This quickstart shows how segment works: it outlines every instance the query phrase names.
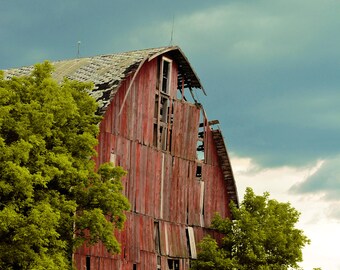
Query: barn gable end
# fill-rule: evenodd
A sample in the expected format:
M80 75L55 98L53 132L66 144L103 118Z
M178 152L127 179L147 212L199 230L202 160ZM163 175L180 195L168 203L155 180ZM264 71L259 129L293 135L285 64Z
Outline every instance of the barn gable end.
M83 246L75 252L76 269L117 269L122 270L147 269L172 269L189 270L190 260L196 258L196 244L208 233L219 239L220 235L209 228L215 212L219 212L224 217L230 216L229 202L233 201L238 204L237 191L226 147L217 121L209 121L201 104L197 103L192 93L193 89L200 89L205 93L200 81L184 54L179 47L174 46L130 52L54 62L55 69L53 76L60 81L65 77L76 80L93 82L95 86L90 95L96 98L100 106L98 113L104 116L100 126L99 143L96 149L99 155L95 158L97 165L109 161L124 168L129 174L123 179L124 193L131 203L131 210L127 213L127 220L124 230L115 234L122 245L122 254L111 256L101 243L91 247ZM32 71L32 66L4 71L6 77L25 75Z

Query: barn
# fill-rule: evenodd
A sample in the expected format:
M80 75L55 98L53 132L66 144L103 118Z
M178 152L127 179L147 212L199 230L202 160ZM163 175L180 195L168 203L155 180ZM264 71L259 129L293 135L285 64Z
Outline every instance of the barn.
M128 173L123 180L124 194L131 202L131 210L126 213L127 219L124 229L116 234L123 251L118 255L110 255L100 243L92 247L83 246L75 252L74 256L77 269L152 270L159 269L186 270L190 269L190 261L197 257L196 245L207 233L219 238L218 234L209 228L215 212L219 212L223 217L230 216L229 206L230 200L238 204L237 190L225 143L217 120L209 120L203 106L198 102L195 92L200 91L205 92L200 80L181 49L176 46L171 46L54 62L55 70L53 76L60 81L64 77L80 81L90 81L94 83L94 89L90 94L99 102L98 114L103 116L100 126L99 143L97 147L98 156L94 159L97 165L106 162L111 162L124 168ZM14 75L27 74L32 67L13 70Z

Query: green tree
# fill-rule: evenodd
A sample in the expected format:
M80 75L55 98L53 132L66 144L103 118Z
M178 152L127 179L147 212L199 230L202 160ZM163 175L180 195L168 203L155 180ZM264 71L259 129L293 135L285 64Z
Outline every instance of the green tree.
M239 208L238 208L231 202L231 211L233 219L223 219L217 214L212 223L213 228L224 234L220 247L213 238L207 237L203 239L199 246L200 251L198 255L198 259L194 261L192 269L215 269L260 270L284 270L292 268L298 269L298 262L302 261L302 248L309 243L309 239L302 233L304 232L294 227L298 221L300 213L296 210L288 203L281 203L275 200L269 198L269 193L265 193L261 196L255 195L251 188L247 188L244 199Z
M95 155L94 147L97 143L98 125L101 118L95 115L97 104L88 94L91 84L65 80L59 84L51 77L52 67L50 63L37 64L31 76L16 77L6 80L0 73L0 249L0 269L71 269L73 251L83 243L93 244L101 240L110 252L116 253L120 251L120 247L113 233L115 228L122 228L125 218L124 213L129 207L128 201L122 194L121 177L126 173L122 168L104 164L96 173L94 163L90 157Z

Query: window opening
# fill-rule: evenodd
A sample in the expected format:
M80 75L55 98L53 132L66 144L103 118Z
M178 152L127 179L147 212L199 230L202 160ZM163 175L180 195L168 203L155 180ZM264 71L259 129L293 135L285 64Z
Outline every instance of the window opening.
M205 119L204 115L203 108L201 108L200 113L200 120L198 130L197 145L196 152L196 156L197 160L202 161L206 160L205 159L205 149L204 145L205 137Z
M172 131L173 130L169 129L169 134L168 139L169 137L168 142L168 151L171 152L172 148Z
M91 268L91 257L90 256L86 256L86 270L90 270Z
M133 270L137 270L137 264L134 263L133 266Z
M153 145L156 147L158 147L158 126L155 122L153 130Z
M200 163L196 163L196 178L199 180L203 179L202 178L202 164Z
M173 112L173 104L171 104L170 93L171 72L171 68L172 60L163 57L159 65L158 69L158 76L160 77L158 81L158 85L161 85L160 89L156 89L155 96L154 118L153 141L153 145L159 149L166 151L171 151L172 134Z
M200 140L199 140L197 144L197 151L200 152L204 152L204 142Z
M168 136L167 132L167 128L164 126L160 126L160 141L161 149L165 151L167 150L167 134Z
M164 58L162 60L162 86L161 91L165 93L169 94L170 86L171 62L171 60L168 60Z
M179 260L177 259L168 259L168 269L171 270L178 270L180 269L179 264Z
M155 95L155 99L154 114L154 118L157 118L158 117L159 109L159 95L157 94Z
M168 121L169 105L168 107L169 99L168 97L163 97L163 95L161 99L160 116L160 121L164 123L167 123Z
M189 252L190 257L194 259L197 259L196 245L195 240L194 232L192 227L187 227L186 230L187 241Z
M155 250L159 255L160 253L160 236L159 223L160 222L156 221L154 223L154 234L155 246Z

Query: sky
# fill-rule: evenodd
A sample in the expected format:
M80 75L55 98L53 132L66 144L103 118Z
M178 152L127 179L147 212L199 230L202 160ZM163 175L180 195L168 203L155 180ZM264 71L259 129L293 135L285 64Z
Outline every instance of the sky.
M80 56L88 56L170 45L179 45L188 58L205 88L207 96L198 94L210 120L219 119L231 158L240 199L249 185L258 194L268 190L273 198L284 202L288 201L301 212L299 226L313 242L304 251L304 262L300 264L305 270L320 266L325 270L340 270L340 258L337 253L340 236L340 116L340 16L340 0L234 0L214 1L188 0L184 1L80 0L12 0L1 1L0 18L0 69L29 65L46 60L59 60L77 57L77 44L80 40Z

